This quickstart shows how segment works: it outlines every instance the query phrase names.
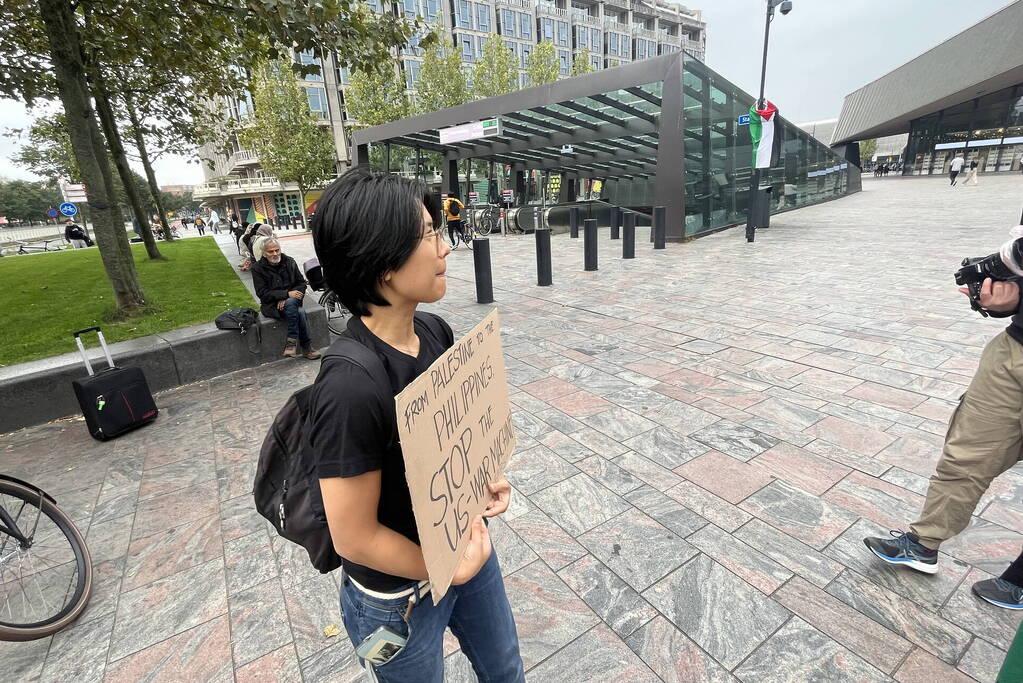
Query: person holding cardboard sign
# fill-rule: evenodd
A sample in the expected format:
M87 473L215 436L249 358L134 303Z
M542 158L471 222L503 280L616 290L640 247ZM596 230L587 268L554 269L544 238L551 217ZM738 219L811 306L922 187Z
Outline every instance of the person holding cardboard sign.
M469 539L449 589L438 601L428 590L428 573L419 539L398 432L394 398L455 343L451 328L439 316L416 311L418 304L438 301L446 291L446 257L451 251L439 235L440 207L422 182L358 169L346 173L325 190L312 225L314 245L328 284L352 314L346 334L369 350L357 359L327 355L314 386L309 411L308 448L315 465L331 537L344 569L340 603L345 627L358 655L381 681L443 681L443 631L450 626L481 681L524 682L517 635L500 568L483 518L501 514L509 507L510 487L502 475L487 483L489 501L481 516L468 521Z

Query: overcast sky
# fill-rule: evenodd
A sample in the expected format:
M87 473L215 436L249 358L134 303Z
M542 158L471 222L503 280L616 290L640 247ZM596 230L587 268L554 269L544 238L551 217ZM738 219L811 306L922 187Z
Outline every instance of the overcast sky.
M845 96L1010 3L1006 0L793 0L794 8L788 16L778 15L772 27L766 94L789 120L803 122L838 117ZM702 11L708 24L707 63L714 70L751 94L758 92L763 31L765 0L688 0L682 4ZM10 163L17 143L1 135L9 128L26 127L32 118L20 103L0 99L0 177L32 179L32 175ZM196 184L202 181L202 170L194 160L170 156L155 164L160 184Z

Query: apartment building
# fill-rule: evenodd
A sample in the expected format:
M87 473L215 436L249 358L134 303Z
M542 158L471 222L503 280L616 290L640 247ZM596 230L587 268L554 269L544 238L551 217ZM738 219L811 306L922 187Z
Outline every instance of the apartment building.
M484 41L491 33L499 34L518 61L520 87L530 86L525 70L528 56L541 40L554 43L562 77L569 77L575 56L588 53L592 69L599 70L683 50L701 60L705 56L706 28L701 12L667 0L366 0L375 12L392 12L445 27L452 45L461 52L463 68L468 74L482 55ZM297 186L282 185L269 169L262 169L257 155L236 143L227 153L205 148L204 157L213 161L213 167L203 164L206 182L194 188L194 196L212 206L224 207L253 222L298 215L301 210ZM320 74L307 76L300 82L309 97L309 107L334 140L339 173L350 164L350 124L344 98L349 76L347 69L339 68L333 56L298 53L297 61L320 64ZM422 61L422 51L413 44L402 49L398 60L408 91L414 98ZM220 97L211 106L226 107L232 117L242 122L252 109L251 100ZM314 192L307 194L305 211L314 210L319 194Z

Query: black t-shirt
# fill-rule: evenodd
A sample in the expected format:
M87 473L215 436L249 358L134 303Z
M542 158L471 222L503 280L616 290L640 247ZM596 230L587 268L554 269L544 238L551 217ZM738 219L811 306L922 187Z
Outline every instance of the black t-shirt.
M405 466L398 438L393 397L423 372L453 344L453 334L448 324L433 313L416 312L414 326L420 341L419 356L415 358L391 347L375 336L358 317L351 318L347 326L348 334L377 353L388 375L390 386L380 387L363 368L342 358L327 358L320 369L312 395L310 414L309 449L319 478L352 477L376 470L381 470L381 490L377 515L380 523L419 544L419 540L410 495L405 477ZM408 583L413 579L389 575L342 558L345 571L359 583L369 589L386 592ZM444 332L438 335L426 321L426 316L432 316L438 324L433 326Z

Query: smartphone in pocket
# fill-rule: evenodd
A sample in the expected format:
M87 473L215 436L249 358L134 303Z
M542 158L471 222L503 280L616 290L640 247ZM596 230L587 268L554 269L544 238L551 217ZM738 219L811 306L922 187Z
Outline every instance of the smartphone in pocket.
M357 656L375 665L381 665L386 663L403 650L408 639L386 626L380 626L362 641L356 649Z

